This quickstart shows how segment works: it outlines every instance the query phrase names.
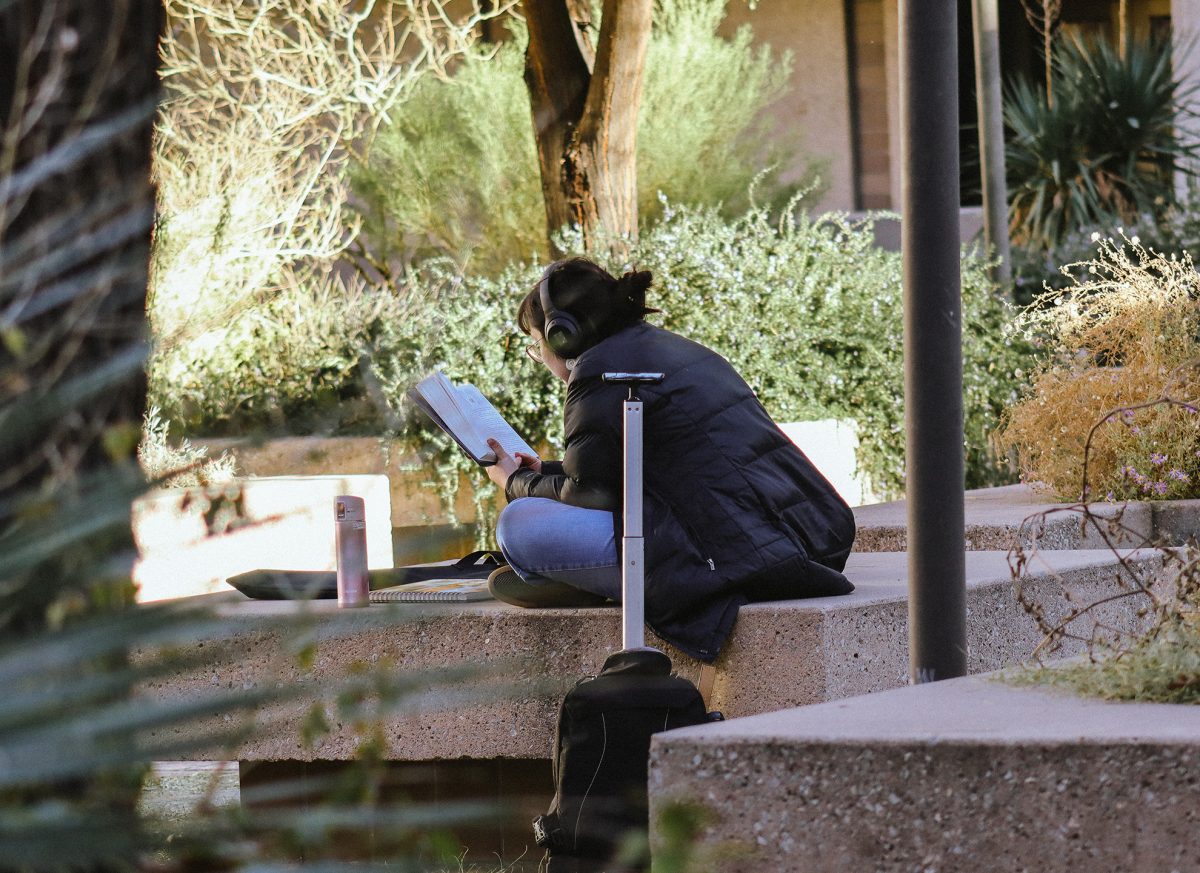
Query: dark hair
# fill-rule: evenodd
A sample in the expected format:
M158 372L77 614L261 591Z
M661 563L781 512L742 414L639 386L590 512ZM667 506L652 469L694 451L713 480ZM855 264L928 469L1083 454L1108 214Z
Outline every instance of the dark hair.
M577 320L584 332L583 350L631 325L644 319L645 315L660 311L645 305L646 292L654 279L650 271L629 271L616 279L596 263L584 257L573 257L554 262L542 273L548 283L548 291L554 306L568 313ZM544 334L545 318L537 284L520 303L517 312L517 325L527 336L535 329Z

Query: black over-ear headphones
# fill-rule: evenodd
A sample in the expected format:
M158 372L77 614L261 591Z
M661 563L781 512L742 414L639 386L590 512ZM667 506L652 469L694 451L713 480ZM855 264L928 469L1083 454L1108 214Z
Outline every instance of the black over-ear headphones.
M567 312L557 309L553 304L550 293L550 278L555 265L546 269L538 285L538 293L544 316L543 335L548 346L560 357L566 358L575 357L579 351L578 346L583 338L583 331L577 319Z

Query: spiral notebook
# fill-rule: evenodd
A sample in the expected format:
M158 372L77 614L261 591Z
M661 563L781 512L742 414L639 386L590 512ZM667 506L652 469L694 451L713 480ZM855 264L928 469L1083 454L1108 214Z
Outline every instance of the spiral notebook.
M373 590L369 593L370 602L463 602L493 599L488 589L486 579L434 579Z

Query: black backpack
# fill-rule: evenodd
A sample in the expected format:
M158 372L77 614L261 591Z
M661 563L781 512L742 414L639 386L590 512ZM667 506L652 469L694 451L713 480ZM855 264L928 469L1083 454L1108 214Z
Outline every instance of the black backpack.
M553 763L556 792L548 813L533 821L536 843L549 850L551 873L568 870L616 872L609 863L625 837L648 828L648 761L651 736L661 731L710 721L701 694L691 682L671 674L671 660L660 650L644 648L621 651L608 657L598 676L581 680L567 693L560 710Z
M648 765L652 734L722 718L718 713L708 716L702 695L693 683L671 674L671 661L664 652L644 646L644 566L641 453L642 437L642 404L636 393L639 385L660 383L662 373L604 373L604 381L626 385L630 393L623 407L624 422L625 494L621 551L623 583L622 650L608 657L599 675L581 680L567 694L561 706L554 747L553 770L556 792L548 813L534 820L535 842L549 851L548 873L617 873L624 869L613 858L625 837L648 831Z

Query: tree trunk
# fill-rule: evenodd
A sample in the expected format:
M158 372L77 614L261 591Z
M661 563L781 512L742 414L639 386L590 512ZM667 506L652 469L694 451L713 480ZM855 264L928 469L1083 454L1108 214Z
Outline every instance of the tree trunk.
M1132 36L1130 14L1128 0L1119 0L1118 15L1118 29L1119 51L1120 58L1124 61L1128 60L1129 53Z
M972 7L973 44L976 74L976 95L985 241L991 254L999 261L991 271L992 280L1005 287L1011 282L1011 254L1007 216L1007 190L1005 169L1002 84L998 34L999 16L997 0L973 0Z
M1047 7L1043 25L1043 43L1047 101L1048 107L1054 107L1053 88L1053 64L1052 60L1053 40L1053 22Z
M565 226L579 228L586 249L593 252L603 238L605 246L618 255L625 248L623 239L637 239L636 131L652 14L652 0L605 0L593 70L587 56L587 23L574 0L531 0L524 6L530 34L526 68L551 249L559 255L552 237Z

